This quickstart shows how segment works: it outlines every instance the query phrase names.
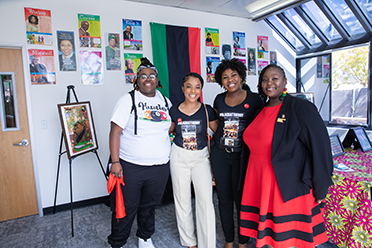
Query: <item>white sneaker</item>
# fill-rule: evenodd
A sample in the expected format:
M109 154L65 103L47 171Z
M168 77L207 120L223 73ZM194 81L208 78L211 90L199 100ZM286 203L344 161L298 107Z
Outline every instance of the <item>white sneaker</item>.
M141 248L155 248L152 242L151 238L147 239L147 241L144 240L140 238L137 240L139 240L138 247Z

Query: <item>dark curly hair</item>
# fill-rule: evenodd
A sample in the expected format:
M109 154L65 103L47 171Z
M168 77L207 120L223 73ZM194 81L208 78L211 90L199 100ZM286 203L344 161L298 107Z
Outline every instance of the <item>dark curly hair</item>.
M147 67L151 69L150 67L154 67L155 69L155 66L146 58L148 57L144 57L142 58L141 59L141 64L137 67L143 66ZM133 81L133 86L135 90L139 90L138 84L137 79L138 81L138 76L139 72L137 68L137 78L136 76L134 83ZM163 90L163 86L160 83L159 79L158 78L158 83L157 88L162 88Z
M223 72L228 69L234 70L238 72L239 76L242 78L242 82L245 82L246 78L246 76L247 68L243 62L236 58L234 58L230 60L222 60L221 62L216 69L215 74L215 79L218 84L222 87L222 81L221 77Z
M259 97L260 95L261 97L264 101L265 103L268 100L266 95L264 93L262 87L262 83L263 77L266 71L271 68L277 69L281 71L283 73L284 79L286 79L286 75L284 70L283 68L279 66L274 64L271 64L267 66L261 71L259 78L258 85L257 85Z
M38 25L39 18L35 15L32 14L28 16L28 22L30 23L34 23L32 24ZM35 22L32 22L31 19L33 17L35 17Z

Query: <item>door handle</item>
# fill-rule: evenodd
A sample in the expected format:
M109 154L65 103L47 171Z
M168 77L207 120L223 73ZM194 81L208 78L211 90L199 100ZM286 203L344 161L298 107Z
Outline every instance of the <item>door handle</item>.
M29 143L30 142L26 139L24 139L19 143L15 143L12 145L17 146L22 146L26 147Z

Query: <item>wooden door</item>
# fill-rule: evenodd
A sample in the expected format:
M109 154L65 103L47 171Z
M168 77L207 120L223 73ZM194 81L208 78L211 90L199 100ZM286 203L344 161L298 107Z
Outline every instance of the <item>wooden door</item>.
M13 145L24 140L30 141L29 128L26 98L22 56L22 49L10 49L0 48L0 74L6 75L9 71L13 75L15 84L14 95L17 103L12 112L19 112L14 117L18 117L15 126L20 126L13 128L4 128L4 115L6 116L6 122L8 122L9 114L4 114L5 110L4 104L2 101L2 109L0 109L0 113L3 117L0 121L3 120L0 126L0 206L0 221L8 220L31 215L37 214L38 210L35 185L34 174L32 160L31 148L30 144L23 146L21 145L17 146ZM7 124L6 127L12 127L12 125ZM0 92L1 94L6 96L6 93ZM3 91L5 87L0 87Z

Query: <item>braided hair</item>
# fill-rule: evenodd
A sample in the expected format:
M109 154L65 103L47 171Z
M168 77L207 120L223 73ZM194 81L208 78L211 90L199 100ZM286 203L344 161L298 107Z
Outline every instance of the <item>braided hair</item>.
M134 89L137 90L139 89L137 79L138 81L138 76L140 71L147 68L154 70L154 71L156 74L157 77L158 75L158 71L154 65L146 58L148 57L145 57L141 58L141 64L138 66L137 71L137 76L133 84ZM158 82L157 88L162 88L163 90L163 86L161 85L159 79Z

